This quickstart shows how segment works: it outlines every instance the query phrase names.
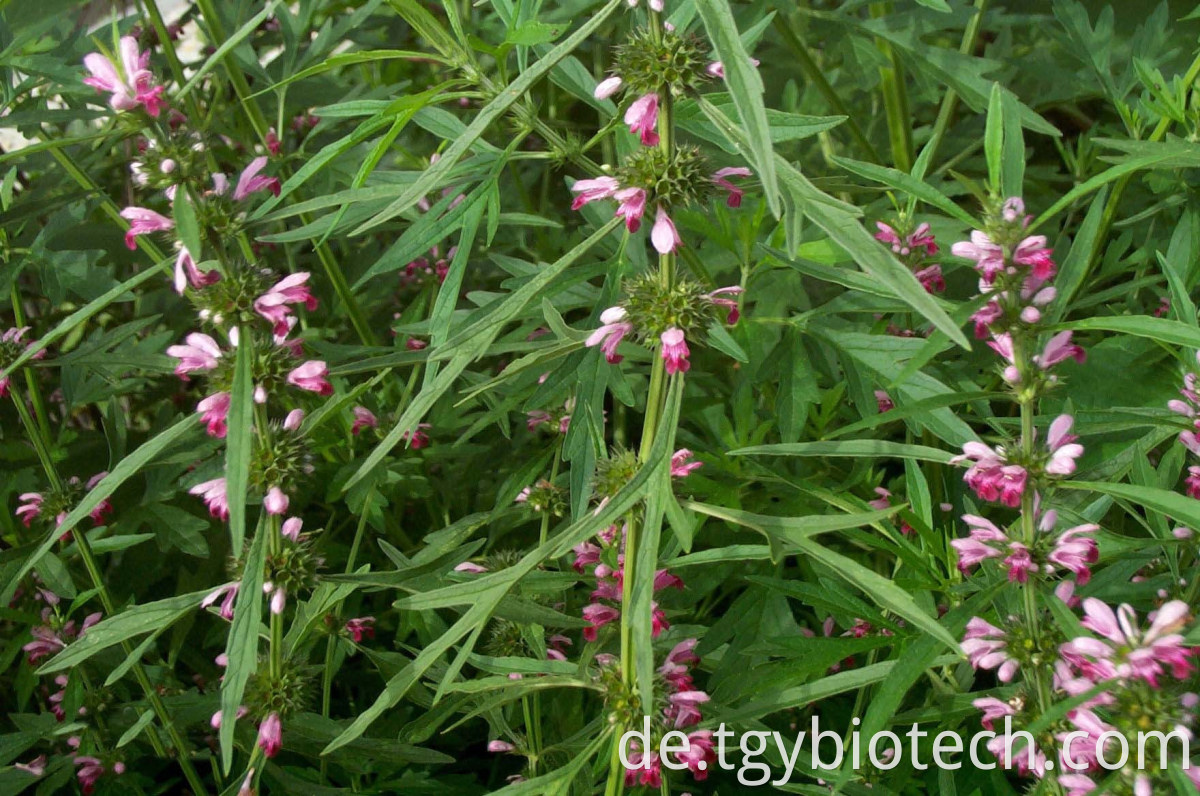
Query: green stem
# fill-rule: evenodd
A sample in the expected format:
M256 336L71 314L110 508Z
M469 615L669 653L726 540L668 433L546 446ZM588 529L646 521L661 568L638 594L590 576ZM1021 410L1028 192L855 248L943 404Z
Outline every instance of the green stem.
M824 72L811 55L808 44L800 34L796 33L782 15L776 15L773 25L797 60L797 64L808 82L816 88L835 113L846 117L845 127L870 159L877 162L881 160L880 154L864 133L854 114L845 104L825 76Z
M152 709L166 733L177 753L177 758L190 787L197 796L202 796L207 792L190 759L187 745L171 721L165 706L139 660L132 665L132 670ZM80 528L72 528L72 534L83 563L107 617L113 617L118 614L115 604L106 585L89 541ZM48 447L41 433L17 391L12 392L13 401L26 431L38 454L50 484L56 490L62 490L62 481L49 455ZM156 755L164 759L168 754L155 732L148 732L147 736ZM120 644L127 657L133 653L133 645L127 639Z
M627 519L624 552L624 569L622 581L622 607L620 623L621 667L623 682L632 693L637 689L634 663L636 644L633 634L631 611L633 584L638 576L635 567L639 529L635 518L631 516ZM665 362L661 356L653 356L638 459L644 464L654 443L655 433L666 399L666 382ZM663 99L658 120L659 145L669 162L674 155L673 102L668 93ZM674 282L676 258L674 253L660 254L659 263L659 281L668 291ZM619 758L614 750L608 784L611 793L616 780L616 794L623 791L623 772ZM657 25L656 15L651 13L651 26ZM622 733L624 728L618 728L617 739Z
M915 165L913 174L919 179L923 179L938 150L955 112L959 98L957 92L952 88L948 88L941 103L930 138L925 144ZM987 0L976 0L975 5L976 10L965 30L959 51L962 55L973 53L981 27Z
M911 172L913 146L912 142L911 119L909 112L907 94L901 63L890 42L878 37L875 44L888 63L879 69L893 159L895 168L904 172ZM872 18L885 17L891 13L891 3L874 3L870 8Z
M334 627L328 636L323 664L321 716L328 719L331 711L331 701L332 681L338 630ZM364 503L364 510L360 516L344 570L347 575L352 573L365 531L368 515L368 508L373 497L374 487L370 487ZM328 760L322 756L320 767L322 780L327 781Z
M1086 284L1091 272L1096 265L1102 252L1106 249L1108 234L1115 220L1119 205L1123 192L1135 174L1131 173L1122 177L1116 182L1104 208L1099 229L1095 235L1083 273L1077 284ZM1163 139L1172 122L1168 116L1162 116L1147 140L1157 142ZM1200 75L1200 53L1198 53L1184 76L1182 85L1186 87L1192 85Z

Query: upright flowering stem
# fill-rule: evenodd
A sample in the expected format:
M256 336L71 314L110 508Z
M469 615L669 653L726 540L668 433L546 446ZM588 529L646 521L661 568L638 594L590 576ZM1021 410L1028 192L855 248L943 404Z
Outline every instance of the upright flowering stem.
M1036 397L1031 391L1023 390L1018 396L1021 425L1021 435L1020 442L1023 461L1029 461L1033 458L1036 436L1034 422ZM1034 488L1028 487L1022 492L1020 510L1021 535L1025 545L1032 550L1037 537L1036 493ZM1040 635L1039 625L1038 584L1036 579L1030 579L1022 585L1024 614L1030 637L1036 641ZM1029 358L1026 334L1013 334L1013 358L1023 383L1029 383L1028 376L1034 368ZM1048 710L1052 703L1047 684L1039 671L1033 670L1032 679L1042 713Z
M627 522L624 553L624 574L622 584L622 608L620 622L621 657L620 661L622 678L631 692L636 690L635 665L635 644L632 625L632 602L633 584L638 576L635 567L638 555L639 527L631 516ZM666 400L666 360L661 356L653 356L638 458L644 465L653 446L655 433ZM657 130L659 137L658 146L669 163L674 153L675 139L673 128L673 100L670 90L665 90L660 100ZM617 754L619 744L615 742L607 787L608 794L618 794L624 791L624 769ZM668 291L673 283L676 257L674 250L659 255L659 282ZM649 28L656 39L662 36L660 14L651 10L649 14ZM614 741L624 732L624 728L619 728Z

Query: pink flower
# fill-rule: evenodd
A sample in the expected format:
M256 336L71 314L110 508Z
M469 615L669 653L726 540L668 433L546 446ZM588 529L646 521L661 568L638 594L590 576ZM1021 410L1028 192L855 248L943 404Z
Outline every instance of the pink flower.
M264 498L263 505L268 514L279 516L286 513L288 508L289 502L288 496L277 486L271 486Z
M626 788L632 788L639 785L656 790L660 788L662 783L661 768L661 760L657 754L650 753L650 766L643 765L643 753L639 750L635 750L631 742L627 756L630 766L625 772L624 781Z
M1052 423L1048 431L1048 445L1050 457L1044 468L1047 473L1058 475L1069 475L1075 471L1075 461L1083 452L1083 447L1074 441L1078 438L1068 433L1073 425L1073 419L1068 415L1060 415Z
M1053 336L1047 343L1041 354L1032 358L1034 363L1043 370L1047 370L1051 367L1068 359L1074 359L1082 364L1086 358L1086 352L1079 346L1071 343L1072 331L1063 331Z
M1011 542L1009 547L1010 553L1003 563L1008 569L1008 581L1013 582L1026 583L1031 572L1037 572L1037 566L1033 561L1028 548L1020 542Z
M281 536L295 542L299 542L303 524L303 520L297 517L290 517L282 523L280 532Z
M582 575L586 567L596 564L600 561L601 547L585 540L573 548L575 558L572 564L573 568Z
M41 511L44 496L39 493L30 492L19 495L20 504L14 513L22 522L25 527L30 527L32 520L38 517Z
M42 754L32 760L28 763L14 763L12 768L24 771L35 777L40 777L44 775L47 764L47 758L45 754Z
M514 744L501 740L491 740L487 746L487 751L493 753L512 753L516 748Z
M1182 635L1175 632L1187 622L1190 612L1185 602L1177 600L1166 603L1153 614L1151 625L1143 632L1138 627L1136 614L1128 604L1121 605L1115 613L1108 605L1095 598L1088 598L1083 601L1085 616L1081 623L1085 628L1099 634L1110 643L1086 637L1079 637L1063 645L1060 650L1064 657L1083 668L1085 674L1093 679L1106 679L1114 677L1143 679L1155 688L1164 666L1170 667L1174 678L1183 679L1193 670L1191 649L1187 646Z
M914 272L914 275L928 293L934 294L942 292L946 289L946 286L942 271L941 266L937 264L932 264Z
M97 783L106 770L99 759L91 756L76 755L73 760L73 764L77 766L76 776L82 791L86 796L94 792Z
M1091 535L1100 529L1098 525L1086 524L1071 528L1063 532L1056 541L1054 550L1047 556L1047 560L1070 571L1075 574L1078 585L1086 585L1091 576L1089 565L1098 561L1098 545Z
M206 608L216 603L219 598L221 602L218 614L227 621L231 621L234 614L234 602L240 587L240 582L234 581L219 587L204 597L200 604L200 608Z
M1188 469L1188 475L1185 479L1185 488L1188 495L1195 499L1200 499L1200 466L1190 466ZM1186 434L1191 434L1191 432L1183 432Z
M659 607L657 603L652 602L652 638L657 638L661 633L670 628L670 624L666 617L665 612Z
M1011 508L1018 507L1027 482L1027 471L1021 466L1007 464L1002 447L994 449L980 442L969 442L963 445L963 454L952 459L951 463L957 464L967 460L973 461L972 465L964 475L964 479L981 500L998 501Z
M577 180L569 189L576 194L572 204L572 210L578 210L587 204L596 201L612 198L619 188L619 183L614 177L604 176L594 179L587 179Z
M705 295L713 305L722 307L728 310L726 322L729 325L735 325L740 317L738 298L732 298L728 296L739 296L745 292L741 286L729 286L714 290Z
M356 406L352 409L354 420L351 429L352 435L358 435L363 428L369 427L374 428L378 426L378 420L374 414L364 407L360 406Z
M657 93L649 93L642 96L630 105L624 116L624 120L633 134L640 135L641 143L646 146L656 146L659 142L659 136L656 130L658 116L659 100Z
M656 251L664 255L675 251L682 243L675 226L667 211L661 205L657 207L655 223L651 231L651 241Z
M187 374L199 371L211 370L216 367L221 356L222 352L214 339L206 334L195 332L188 335L185 339L186 345L175 345L167 348L166 353L170 356L180 360L175 369L175 374L186 380Z
M657 570L653 583L653 591L657 592L669 588L674 588L682 591L685 585L681 578L673 574L667 569Z
M880 414L894 409L895 405L888 393L882 390L874 390L874 396L877 402L877 409Z
M1033 278L1043 281L1053 278L1055 271L1055 264L1051 258L1052 249L1046 248L1047 239L1043 236L1028 236L1020 242L1013 253L1013 259L1015 263L1031 267Z
M310 275L306 272L299 272L283 278L261 296L254 301L254 309L261 316L273 324L274 333L278 336L286 336L290 330L289 317L292 311L291 305L302 304L311 312L317 308L318 302L309 289L307 282Z
M286 378L287 383L304 390L311 391L323 396L327 396L333 394L333 385L327 380L328 371L326 362L317 360L310 360L289 372Z
M166 103L162 98L164 87L154 85L154 75L148 70L150 51L139 52L136 40L130 36L120 38L119 47L124 76L118 70L113 61L99 53L91 53L84 57L84 64L91 75L83 79L83 83L103 92L111 92L110 105L116 111L130 110L142 104L149 116L156 118Z
M413 432L406 432L401 435L401 440L407 443L412 449L417 450L427 447L430 443L430 439L425 430L431 428L431 424L427 423L419 423Z
M455 566L453 571L464 572L471 574L482 574L488 572L488 568L472 562L465 561Z
M991 731L993 727L992 721L1008 716L1016 715L1015 709L1008 703L992 697L986 697L972 701L973 706L982 711L981 724L987 730Z
M259 724L257 742L267 758L272 758L277 754L282 745L282 724L278 713L272 712Z
M278 585L269 581L263 583L262 587L264 594L269 597L269 608L271 613L275 615L282 614L286 606L286 601L287 595L286 588L281 584Z
M131 206L123 209L120 213L121 217L130 222L130 227L125 234L125 245L131 250L137 250L136 236L167 230L174 228L174 221L154 211L141 207Z
M627 313L623 307L615 306L607 309L601 314L600 318L602 325L590 334L585 342L585 346L590 347L600 345L607 361L611 364L616 364L622 361L623 357L617 353L617 349L624 337L633 331L633 325L625 320Z
M375 635L374 625L375 621L375 616L366 616L364 617L352 618L345 623L345 630L352 638L355 643L360 643L365 639L373 639Z
M227 417L231 402L231 395L227 392L221 391L213 394L201 400L197 405L196 410L202 414L202 420L207 424L207 433L216 438L225 438L227 433Z
M737 208L741 206L744 190L731 183L728 178L733 176L742 177L749 177L753 175L750 169L743 167L729 167L720 169L713 174L713 182L719 187L728 191L727 206L731 208Z
M625 188L614 192L613 197L620 202L615 215L625 219L627 230L631 233L637 232L640 227L642 217L643 217L647 200L647 192L640 188Z
M66 642L53 628L47 625L39 625L30 629L33 640L23 645L22 649L26 654L28 662L32 665L44 658L55 654L65 648ZM73 630L73 624L63 627L64 635L68 626ZM49 616L49 612L45 612L42 616Z
M996 275L1005 268L1003 248L993 242L987 234L978 230L972 230L970 241L956 242L951 249L952 253L956 256L975 261L975 268L980 272L982 281L989 286L994 280Z
M690 366L688 359L690 352L686 342L684 332L676 327L672 327L662 333L660 337L661 343L661 355L666 364L666 374L671 375L680 372L685 372L689 370Z
M282 425L283 429L290 432L298 432L302 425L305 415L304 409L293 409L286 415Z
M12 344L14 350L21 341L23 337L31 328L26 326L24 327L12 327L3 332L0 336L0 344ZM8 396L11 384L11 375L0 378L0 398ZM33 359L43 359L46 353L43 349L33 355ZM32 343L25 346L26 351L32 347Z
M181 247L175 263L174 276L174 288L179 295L183 295L186 287L190 285L193 289L201 289L219 281L221 277L217 271L202 272L195 263L191 255L186 248Z
M688 765L687 766L696 781L704 781L717 759L712 740L712 730L702 730L691 733L687 736L688 745L686 751L674 753L678 762Z
M226 479L222 477L193 486L188 492L193 495L200 496L205 500L211 515L226 522L229 516Z
M1001 682L1010 682L1018 669L1020 664L1007 652L1006 632L975 616L968 622L964 639L961 646L972 666L977 669L998 669L997 676Z
M595 641L597 637L597 631L605 625L618 619L620 614L617 609L598 603L591 603L583 608L582 617L592 625L583 629L582 634L586 641Z
M280 182L277 178L260 176L260 173L267 164L269 159L265 156L261 156L254 159L242 172L234 189L233 196L234 201L240 201L253 193L264 190L269 190L274 196L279 196L281 187Z
M709 75L714 78L724 79L726 75L723 62L719 61L715 61L708 64L705 71ZM758 59L752 58L750 60L754 67L759 67L761 63Z
M969 538L952 540L951 544L959 555L958 567L964 574L970 569L986 559L999 557L1003 554L1002 550L992 544L1005 544L1009 541L1007 535L987 519L974 515L965 515L961 518L971 527Z
M671 477L680 478L686 477L692 472L702 467L704 462L696 461L691 461L693 454L689 449L684 448L676 451L671 458L670 473Z
M611 76L598 83L594 91L594 97L599 100L609 99L620 90L623 84L623 80L618 76Z
M987 338L990 331L988 327L995 323L1002 318L1004 313L999 303L993 300L987 303L972 315L971 319L975 325L974 331L976 339L982 340Z
M663 711L665 716L672 721L674 728L678 729L696 724L701 720L702 716L699 706L709 701L710 697L706 692L697 690L675 692L668 697L669 704Z

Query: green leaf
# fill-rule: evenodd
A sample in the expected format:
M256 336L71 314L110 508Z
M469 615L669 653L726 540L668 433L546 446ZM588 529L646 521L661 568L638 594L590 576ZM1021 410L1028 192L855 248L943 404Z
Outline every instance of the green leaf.
M762 185L771 211L779 218L781 211L781 194L775 170L775 158L767 116L763 100L764 87L760 76L741 40L728 0L696 0L696 6L714 48L716 58L724 65L725 79L744 131L747 154Z
M863 457L870 458L887 457L948 463L955 454L939 449L921 445L907 444L883 440L858 440L825 441L752 446L731 451L728 455L754 455L820 457Z
M198 263L202 261L202 239L190 191L184 185L182 190L177 190L175 200L173 204L174 218L179 237L185 248L194 261Z
M7 605L20 581L57 542L62 535L72 530L102 502L108 498L126 481L142 470L154 458L193 431L199 421L199 415L190 414L166 430L156 435L119 462L105 477L86 493L77 506L69 512L57 526L51 529L41 544L20 566L12 570L13 574L4 584L0 597L0 602Z
M237 348L230 404L227 416L227 430L225 468L226 490L229 513L229 526L233 557L240 557L243 549L246 521L246 503L250 464L253 448L253 401L252 364L254 357L251 334L242 334Z
M439 349L434 349L430 356L445 351L450 353L450 360L431 383L425 386L404 410L395 425L372 451L343 488L346 492L373 470L416 424L462 373L470 363L476 359L499 333L501 327L513 318L536 296L564 271L609 234L621 221L615 217L553 264L541 270L531 279L489 309L484 317L458 332Z
M1106 483L1068 480L1057 483L1058 488L1084 490L1103 494L1160 512L1180 524L1193 528L1200 527L1200 502L1175 492L1148 486L1137 486L1119 483Z
M1148 153L1136 156L1122 162L1079 184L1063 195L1032 222L1028 229L1030 233L1049 219L1081 198L1111 182L1138 171L1159 168L1167 169L1200 167L1200 147L1193 145L1185 151L1163 144L1150 149Z
M469 606L468 611L436 640L425 645L412 661L388 680L384 690L372 705L363 710L347 728L322 751L326 755L360 737L373 722L400 701L428 670L459 640L481 628L506 593L545 559L565 554L574 546L623 516L643 498L648 484L655 475L668 467L670 450L667 444L670 431L661 423L652 448L636 475L598 512L588 514L526 555L514 565L465 583L442 587L426 594L426 604L434 607ZM671 401L663 417L677 417L681 391L672 389Z
M897 169L842 157L834 156L833 161L846 170L904 192L923 202L944 212L972 227L980 226L979 222L972 216L939 191L925 182Z
M477 114L463 134L450 144L437 162L431 166L391 204L355 230L353 234L360 234L393 218L406 210L435 188L440 187L445 176L483 133L493 128L499 118L539 80L593 34L624 1L610 0L607 4L587 20L578 30L548 53L506 87Z
M48 661L42 664L36 672L41 675L49 674L82 664L93 656L124 641L144 633L155 632L169 626L186 614L194 610L207 591L199 591L131 607L114 616L102 620Z
M870 525L889 518L902 509L903 505L894 506L879 511L852 513L837 515L820 515L793 517L781 517L749 513L744 511L694 502L685 502L683 506L691 510L755 530L765 535L770 543L773 560L779 560L783 554L796 552L798 542L814 535Z
M172 94L172 100L180 101L218 64L224 59L226 55L253 34L264 21L272 15L279 0L269 0L263 8L258 13L251 17L221 44L192 75L184 85ZM230 65L231 69L241 69L236 65Z
M561 35L564 26L554 25L533 20L524 23L508 32L505 42L514 45L530 46L552 42Z
M1003 183L1003 172L1002 174L1004 125L1003 118L1003 96L1000 84L993 82L990 94L985 127L984 148L990 184L994 190L1000 190Z
M154 710L146 709L141 715L138 720L123 733L116 744L116 748L121 748L136 739L150 724L154 718Z
M1200 349L1200 328L1178 321L1148 316L1087 317L1086 318L1056 325L1055 329L1068 329L1076 331L1108 331L1151 339L1172 346L1182 346L1193 349Z
M132 298L132 291L152 278L161 277L162 273L170 269L174 262L173 258L161 262L114 287L63 319L48 333L32 343L8 365L0 370L0 379L9 377L15 370L30 361L39 353L70 333L116 300L128 295Z
M260 522L247 554L227 640L226 652L228 663L221 684L221 708L223 720L219 732L222 768L227 774L232 767L234 732L237 719L236 715L248 683L258 666L258 647L262 610L262 587L266 554L266 537L270 530L269 523Z
M889 579L849 558L820 545L807 538L792 538L791 542L798 552L804 554L828 567L869 596L881 607L900 615L912 625L939 640L949 648L958 651L960 643L937 620L918 606L909 593Z

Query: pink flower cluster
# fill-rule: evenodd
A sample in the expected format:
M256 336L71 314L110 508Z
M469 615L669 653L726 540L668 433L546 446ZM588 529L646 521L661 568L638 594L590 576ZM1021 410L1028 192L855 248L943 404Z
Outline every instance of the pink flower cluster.
M1010 453L1002 446L992 447L980 442L973 441L964 444L962 454L953 458L950 463L971 462L970 466L964 476L964 480L981 500L999 502L1011 508L1017 508L1028 485L1030 467L1049 476L1066 476L1074 472L1076 459L1083 454L1083 447L1076 442L1076 437L1069 433L1074 419L1067 415L1061 415L1053 421L1048 432L1047 447L1036 462L1016 463L1010 461Z
M149 67L150 51L139 52L137 41L131 36L124 36L119 41L120 68L112 59L99 53L91 53L84 57L84 64L90 74L82 82L100 92L111 93L109 104L115 111L126 111L142 106L150 117L157 118L166 103L162 96L166 88L155 83L155 78Z
M47 496L42 493L33 492L19 494L21 503L15 511L15 515L20 518L25 527L30 527L33 520L41 516ZM89 516L96 525L102 524L105 517L114 510L110 502L106 499L101 501L89 512ZM105 471L94 475L83 485L88 492L109 474ZM56 527L61 525L69 513L69 508L61 508L54 518ZM67 480L66 489L73 491L77 489L82 481L77 477L73 476Z
M882 221L876 221L877 231L875 238L888 246L895 255L914 268L914 274L928 293L939 293L944 291L946 287L941 267L938 263L925 264L926 258L933 257L939 252L939 248L930 230L930 225L923 222L905 234L900 233L896 228Z
M0 336L0 348L8 349L11 356L17 356L22 349L27 350L33 343L22 345L22 341L26 333L31 329L27 326L22 327L11 327L3 332ZM7 397L11 386L11 374L0 379L0 398ZM44 358L46 352L40 349L32 356L35 360Z
M619 619L621 615L620 607L622 601L625 529L614 525L607 528L599 534L595 542L585 541L574 547L573 568L582 575L589 567L598 584L591 594L591 601L582 611L583 618L591 624L583 630L583 638L588 641L596 641L600 628ZM681 579L664 569L656 572L653 587L655 592L668 588L684 589L684 585ZM652 605L652 636L657 637L671 626L662 610L655 601ZM604 561L606 557L611 561L615 561L616 567Z
M1199 376L1192 370L1185 374L1180 392L1185 400L1174 399L1168 403L1168 408L1191 421L1192 427L1179 433L1179 442L1192 454L1200 457L1200 436L1196 435L1200 428L1200 387L1198 383ZM1195 499L1200 499L1200 466L1193 465L1188 467L1188 474L1185 479L1185 488L1188 495ZM1197 364L1200 364L1200 350L1196 355Z
M968 538L951 540L958 555L958 568L965 574L983 561L991 558L1002 559L1010 582L1026 583L1030 575L1042 571L1049 575L1059 567L1074 574L1078 585L1085 585L1091 578L1090 566L1098 560L1098 548L1093 535L1100 527L1093 524L1082 524L1062 531L1054 541L1053 546L1042 554L1020 541L1014 540L988 519L975 515L965 515L961 518L971 527ZM1047 511L1041 516L1037 528L1043 534L1050 535L1054 530L1057 519L1056 511ZM1034 557L1044 558L1040 568Z
M674 646L657 671L667 687L666 698L657 719L658 726L671 730L681 730L698 724L702 719L701 706L709 701L708 693L696 688L689 667L700 660L694 653L697 639L685 639ZM687 734L687 748L683 751L673 753L680 764L685 765L696 781L704 781L716 760L711 730L696 730ZM625 786L631 788L639 785L657 789L662 785L661 754L651 754L648 767L646 763L645 751L632 744L627 757L630 765L625 772Z
M619 204L614 215L624 219L628 231L633 234L640 228L650 197L646 189L638 187L623 187L615 177L603 176L597 178L578 180L570 188L576 194L571 208L577 210L594 201L613 199ZM655 206L654 224L651 233L651 241L656 251L664 255L675 251L683 242L667 209L661 202ZM711 176L714 184L727 191L727 205L734 208L740 207L744 191L732 183L728 178L752 176L750 170L742 167L721 168Z
M624 356L618 353L618 348L625 338L638 330L625 307L617 305L606 309L600 315L601 325L586 338L584 346L591 347L599 346L610 364L620 363ZM690 370L690 351L684 330L676 326L672 326L658 334L660 355L664 362L667 374L672 375ZM738 298L745 290L737 285L715 289L703 296L711 306L728 310L727 323L736 324L740 317Z

